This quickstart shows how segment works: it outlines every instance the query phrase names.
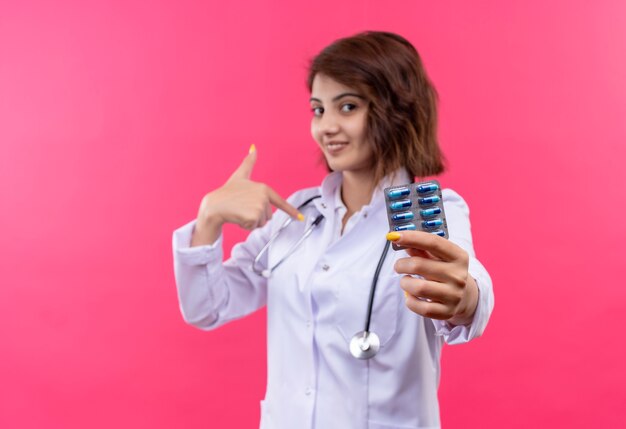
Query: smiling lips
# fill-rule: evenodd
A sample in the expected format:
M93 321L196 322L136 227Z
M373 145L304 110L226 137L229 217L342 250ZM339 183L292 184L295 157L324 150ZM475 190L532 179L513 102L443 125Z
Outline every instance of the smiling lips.
M326 144L326 148L329 153L331 154L335 154L339 153L342 149L346 147L348 144L347 142L330 142Z

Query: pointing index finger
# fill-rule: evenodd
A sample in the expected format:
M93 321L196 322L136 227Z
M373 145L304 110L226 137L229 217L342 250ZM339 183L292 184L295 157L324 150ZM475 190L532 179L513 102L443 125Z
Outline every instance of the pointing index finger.
M304 221L304 215L298 211L295 207L281 197L278 193L268 186L267 188L271 204L287 213L291 217L300 221Z
M391 232L387 234L387 239L397 244L410 248L429 252L436 257L444 261L452 261L458 259L461 255L459 252L460 248L453 243L446 239L437 235L422 231L405 231L401 232Z

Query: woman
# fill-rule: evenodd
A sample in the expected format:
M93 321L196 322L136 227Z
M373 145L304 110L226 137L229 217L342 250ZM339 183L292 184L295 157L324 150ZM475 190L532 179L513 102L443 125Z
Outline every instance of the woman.
M450 240L423 232L387 233L388 227L383 188L411 182L416 178L438 174L444 169L436 135L436 96L414 47L402 37L391 33L367 32L333 42L312 61L308 78L312 116L311 131L331 171L320 187L300 190L286 201L266 185L249 180L256 157L255 146L224 186L204 196L196 219L173 233L175 270L182 315L187 322L207 331L268 305L268 386L262 406L261 428L418 428L439 426L437 393L442 345L466 342L482 334L494 304L490 276L474 256L467 205L455 191L442 190ZM357 360L348 351L353 334L364 329L371 285L386 242L385 237L409 248L405 251L389 251L381 266L373 303L370 330L380 338L380 350L372 359ZM252 231L247 240L233 247L231 259L222 263L221 226L229 221ZM290 223L272 242L267 253L261 250L289 216L303 221ZM319 223L293 253L291 249L315 221ZM281 209L272 216L271 205Z

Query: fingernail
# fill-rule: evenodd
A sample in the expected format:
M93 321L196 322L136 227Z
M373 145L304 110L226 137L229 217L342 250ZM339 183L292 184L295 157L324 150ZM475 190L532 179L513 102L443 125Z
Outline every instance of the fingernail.
M252 153L256 151L256 149L255 144L252 144L249 149L249 153Z
M396 241L400 239L401 238L401 234L397 232L390 232L386 235L386 239L390 241Z
M305 220L305 216L301 213L298 213L297 218L298 220L302 222L303 221Z
M406 298L407 300L408 296L409 296L407 291L404 291L405 300Z

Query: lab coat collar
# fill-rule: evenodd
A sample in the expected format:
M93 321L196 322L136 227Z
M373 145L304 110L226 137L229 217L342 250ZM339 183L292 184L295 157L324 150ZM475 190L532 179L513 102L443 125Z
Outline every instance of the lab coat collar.
M326 216L332 211L344 206L340 193L340 189L343 177L342 172L331 172L323 181L320 188L320 192L321 198L315 200L315 204L318 210ZM383 190L388 187L396 185L406 184L412 182L413 180L404 168L400 168L382 179L374 190L370 203L362 208L362 210L372 210L384 205L384 200Z
M383 204L385 200L384 195L384 189L393 186L408 184L413 182L414 178L409 176L408 172L404 168L400 168L388 175L383 178L375 189L372 196L372 201L370 202L370 206L377 204Z

